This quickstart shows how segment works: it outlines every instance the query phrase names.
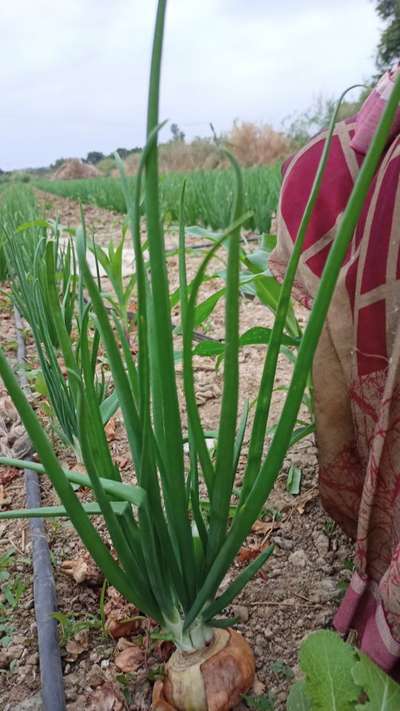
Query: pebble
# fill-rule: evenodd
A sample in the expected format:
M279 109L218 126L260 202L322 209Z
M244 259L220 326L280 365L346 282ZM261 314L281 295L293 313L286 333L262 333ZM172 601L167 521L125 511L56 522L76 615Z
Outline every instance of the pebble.
M98 664L94 664L90 670L87 675L86 680L89 685L94 688L102 684L104 680L104 676L103 676L101 668Z
M0 669L4 669L8 668L9 660L7 654L4 652L0 652Z
M16 659L20 658L24 650L24 649L23 645L19 644L13 644L7 648L7 655L9 659Z
M255 644L261 647L263 647L265 643L265 638L262 634L258 634L255 638Z
M273 638L274 636L274 631L269 627L267 627L264 632L264 638L267 640L269 640Z
M331 611L328 611L324 610L320 612L315 616L315 625L318 627L324 627L331 620L332 616L332 615Z
M265 688L266 690L265 684L262 682L256 677L254 683L253 682L252 693L256 696L260 696L265 693Z
M239 618L240 621L244 623L248 622L249 618L249 611L247 607L243 605L233 605L232 607L234 616Z
M36 666L39 662L39 654L36 652L26 657L26 664L30 666Z
M74 673L69 673L71 674L66 674L64 677L64 683L66 687L71 686L77 686L79 682L79 678L78 674Z
M18 704L12 706L12 711L42 711L43 709L42 697L40 692L39 692L33 696L32 696Z
M329 552L330 542L328 537L324 533L320 532L313 536L313 541L316 548L320 557L325 556Z
M291 554L289 557L289 563L295 567L302 568L306 567L307 561L307 557L304 551L305 550L299 549Z
M71 702L76 700L77 696L77 691L75 687L73 687L65 689L65 696L66 700Z
M272 538L272 540L278 547L285 551L289 551L293 550L294 544L290 539L283 538L279 536L276 536Z
M319 585L319 589L320 599L324 601L328 601L336 597L338 593L337 582L332 578L324 578Z
M277 609L271 606L266 606L262 609L261 613L261 617L265 620L275 615L276 610Z

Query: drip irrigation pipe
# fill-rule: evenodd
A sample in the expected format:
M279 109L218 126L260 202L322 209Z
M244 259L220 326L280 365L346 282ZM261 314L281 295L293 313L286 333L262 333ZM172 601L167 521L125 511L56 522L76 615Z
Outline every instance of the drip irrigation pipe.
M49 550L44 523L43 519L35 518L30 521L32 548L33 582L34 605L37 630L41 684L41 692L44 711L66 711L60 649L58 642L57 623L52 614L57 610L56 593ZM17 352L17 361L19 369L19 379L22 387L28 395L29 387L24 367L26 351L21 316L15 307L14 312L16 330ZM37 474L29 469L24 469L24 476L27 508L36 508L41 506L40 486Z

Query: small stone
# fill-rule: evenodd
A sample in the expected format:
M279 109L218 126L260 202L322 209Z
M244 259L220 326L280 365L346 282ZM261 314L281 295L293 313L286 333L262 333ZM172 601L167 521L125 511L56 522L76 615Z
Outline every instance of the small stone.
M233 605L232 607L234 616L239 618L240 622L247 623L249 619L249 611L247 607L243 605Z
M264 632L264 637L266 640L270 640L274 637L274 633L272 629L269 627L267 627Z
M34 653L26 657L26 664L30 666L36 666L39 662L39 656L37 652Z
M255 645L254 648L254 652L255 656L259 658L263 656L264 652L263 648L261 646Z
M329 611L323 610L322 612L318 613L315 617L315 625L318 627L323 627L327 625L330 621L332 617L332 613Z
M7 648L7 655L10 660L16 659L20 658L24 650L24 649L23 645L19 644L13 644Z
M307 558L305 553L304 550L300 549L291 554L289 557L289 563L295 567L302 568L306 567L307 562Z
M313 537L314 544L318 552L319 556L323 557L329 552L330 542L328 537L323 533L321 532Z
M71 702L76 700L77 696L77 691L75 687L73 687L65 689L65 697L67 701Z
M101 663L100 664L101 669L106 669L108 668L110 664L110 660L108 659L102 659Z
M103 683L104 679L100 666L98 664L94 664L88 673L86 679L88 684L93 688L95 688Z
M78 675L75 673L69 673L71 674L66 674L64 677L64 683L66 687L75 686L77 686L79 681Z
M42 697L40 691L38 693L13 706L13 711L43 711L43 706Z
M268 619L274 615L274 608L271 606L265 606L263 609L262 614L262 618L264 619Z
M273 543L274 543L280 548L285 551L289 551L293 550L294 544L290 539L283 538L279 536L276 536L272 538Z
M253 692L255 696L260 696L265 693L265 688L266 690L265 684L263 684L256 676L254 683L253 682L252 692Z
M24 648L26 641L26 640L24 636L22 635L14 635L13 638L13 643L16 645L22 645Z
M4 652L0 652L0 669L4 669L8 668L9 660L7 654Z
M333 578L324 578L319 585L319 589L320 599L324 601L328 601L334 598L338 595L338 590L336 582Z
M259 634L255 637L255 644L261 647L263 647L265 643L265 639L263 635Z

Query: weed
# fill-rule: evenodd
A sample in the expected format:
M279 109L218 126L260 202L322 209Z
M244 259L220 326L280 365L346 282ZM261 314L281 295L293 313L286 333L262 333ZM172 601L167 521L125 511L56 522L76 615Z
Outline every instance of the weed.
M274 711L275 700L272 694L265 694L260 696L248 695L242 696L243 701L245 701L247 707L256 711Z
M271 668L272 671L279 676L287 679L291 679L294 677L294 673L290 666L285 662L281 660L277 660L272 663Z
M97 615L90 615L83 619L75 619L79 617L80 613L75 613L71 612L67 614L62 612L53 612L53 618L59 623L61 631L61 644L65 645L69 641L73 639L78 633L84 630L98 630L102 629L102 620Z

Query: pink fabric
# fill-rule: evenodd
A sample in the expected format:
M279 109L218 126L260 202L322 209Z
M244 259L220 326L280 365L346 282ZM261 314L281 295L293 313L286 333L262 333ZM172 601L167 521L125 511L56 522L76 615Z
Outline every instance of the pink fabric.
M357 117L355 134L351 143L352 148L362 153L366 154L376 128L394 84L395 79L399 70L399 65L397 65L390 71L386 72L377 85L369 95ZM400 131L400 110L398 110L391 131L391 139Z
M320 496L326 510L356 542L356 573L335 617L335 625L341 632L356 628L361 648L386 671L400 670L400 370L400 122L397 116L391 140L375 176L345 259L314 363L314 380ZM387 75L356 116L337 125L327 166L313 216L305 239L301 263L296 277L295 294L303 304L311 305L342 215L388 92L387 82L393 78ZM285 170L278 215L278 245L271 258L270 267L279 278L283 278L322 151L325 135L321 133L291 160Z

